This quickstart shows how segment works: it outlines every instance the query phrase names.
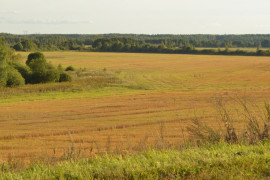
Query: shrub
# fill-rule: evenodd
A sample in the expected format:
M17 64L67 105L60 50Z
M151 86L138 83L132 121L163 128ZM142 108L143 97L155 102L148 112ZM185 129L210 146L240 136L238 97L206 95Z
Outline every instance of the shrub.
M57 68L60 73L64 71L64 69L62 65L60 63L57 67Z
M25 80L19 72L15 69L11 67L9 67L7 73L6 86L9 87L13 87L23 85L25 84Z
M7 70L6 66L8 66L6 64L0 61L0 87L5 87L6 86L7 74Z
M12 65L22 76L25 80L26 85L27 83L31 83L31 71L29 67L30 66L26 66L21 64L20 64L17 63Z
M21 42L18 43L13 46L13 50L14 49L17 51L23 51L24 49L22 44L21 43Z
M30 53L28 56L28 58L26 62L27 65L30 65L31 61L35 59L40 59L41 61L41 59L45 61L46 63L46 59L44 55L45 54L43 54L40 52L36 52L34 53Z
M26 51L32 51L36 49L37 49L37 45L31 40L29 39L27 39L21 42L21 43L23 47L23 50Z
M73 66L69 66L64 70L67 71L75 71L75 68Z
M71 82L72 81L72 77L68 74L63 72L64 73L60 73L59 83L60 82Z
M42 53L38 52L33 53L29 54L26 63L27 66L18 63L14 60L18 59L14 52L9 49L4 45L0 38L0 87L12 87L25 84L26 83L34 83L32 84L40 83L55 82L59 82L72 81L72 77L64 72L62 65L60 65L56 68L51 64L47 62L45 57ZM75 70L71 65L68 69L71 70Z
M31 79L31 83L41 83L54 82L58 82L60 77L60 74L56 68L50 64L46 62L46 59L40 58L36 59L32 59L29 65L32 71Z
M32 59L29 64L27 64L30 68L32 71L41 71L46 69L47 63L45 59L39 58L37 59Z
M24 79L16 69L12 68L11 64L19 59L19 56L16 55L13 50L12 50L0 39L0 87L4 87L7 86L11 87L24 84Z
M60 74L56 68L52 68L54 69L47 69L45 75L44 82L42 83L51 82L59 82Z
M41 71L33 71L31 77L31 83L35 84L38 83L43 83L54 82L58 82L60 77L60 75L58 71L56 70L58 69L45 69Z

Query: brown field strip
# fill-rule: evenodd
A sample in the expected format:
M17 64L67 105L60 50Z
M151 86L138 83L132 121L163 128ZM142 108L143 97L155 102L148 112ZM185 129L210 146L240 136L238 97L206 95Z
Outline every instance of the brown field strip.
M3 142L1 144L6 147L10 144L10 150L15 143L18 142L44 141L44 138L52 138L67 136L69 139L69 133L75 138L78 136L84 136L82 140L86 141L100 133L104 135L97 138L107 138L107 132L118 130L119 131L124 131L127 129L141 128L138 134L143 135L147 133L143 127L146 126L157 126L162 122L169 124L174 124L180 121L187 121L186 117L180 117L182 111L186 111L193 108L186 106L190 103L183 103L185 101L192 101L188 96L177 93L161 93L163 94L139 95L129 95L109 98L91 99L82 99L77 101L71 100L65 100L42 102L34 102L16 105L2 106L1 111L1 134L0 138ZM69 146L64 137L62 144L60 141L50 148L64 148ZM175 98L182 98L181 103L175 102ZM122 136L129 136L129 132L125 132ZM9 131L4 130L8 127ZM199 107L203 108L204 104ZM8 149L8 148L0 148L1 149Z
M4 106L0 109L1 118L0 125L1 123L0 150L3 158L7 158L8 154L12 153L16 157L22 157L29 158L29 156L41 154L48 151L51 153L54 148L60 150L69 147L71 144L70 136L72 136L75 146L86 149L92 146L99 146L99 151L104 151L106 148L107 138L111 137L111 148L119 147L125 141L131 141L134 147L147 136L150 142L160 136L160 127L162 123L166 125L164 138L171 143L179 143L183 140L182 131L189 123L195 109L199 112L208 112L201 118L208 122L213 126L218 126L218 122L212 121L214 117L211 103L209 100L211 93L207 92L203 92L194 96L190 93L171 92L167 93L144 95L130 95L107 98L72 100L62 100L42 102L32 102L23 104ZM185 133L187 138L189 135Z

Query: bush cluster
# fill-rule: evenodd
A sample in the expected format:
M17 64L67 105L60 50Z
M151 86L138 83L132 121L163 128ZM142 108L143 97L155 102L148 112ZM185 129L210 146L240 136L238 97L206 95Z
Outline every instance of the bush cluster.
M63 71L63 68L58 68L62 66L60 64L57 69L52 64L48 63L43 53L37 52L29 54L26 64L21 64L16 61L16 54L0 40L0 87L13 87L26 84L48 83L49 82L59 82L72 81L72 77L70 75Z
M60 64L57 69L51 64L47 62L45 57L42 53L38 52L29 54L25 67L24 65L24 68L18 68L17 70L22 72L27 83L37 84L38 83L58 82L72 81L70 80L72 80L71 76L64 72L63 71Z
M69 66L64 70L67 71L75 71L75 68L73 66Z

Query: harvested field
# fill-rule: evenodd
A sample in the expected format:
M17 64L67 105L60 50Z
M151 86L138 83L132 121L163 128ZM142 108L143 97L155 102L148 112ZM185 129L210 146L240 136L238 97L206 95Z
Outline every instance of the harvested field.
M95 84L90 81L75 81L70 83L42 85L29 85L14 89L0 89L1 100L0 117L0 148L1 158L5 160L11 157L28 161L34 156L54 155L60 157L71 147L82 150L87 156L91 153L102 153L108 151L135 151L147 145L156 145L164 140L171 145L178 145L190 136L186 129L194 115L194 110L200 119L215 128L220 128L220 123L217 119L214 101L221 96L234 97L244 96L260 106L270 98L270 57L213 56L189 55L142 54L122 53L99 53L77 52L45 52L47 59L56 65L61 64L65 67L72 64L75 68L85 68L90 72L107 72L99 75L117 79L117 81L95 79ZM235 125L243 129L245 122L237 118ZM24 60L28 53L22 53ZM97 84L102 81L102 85Z

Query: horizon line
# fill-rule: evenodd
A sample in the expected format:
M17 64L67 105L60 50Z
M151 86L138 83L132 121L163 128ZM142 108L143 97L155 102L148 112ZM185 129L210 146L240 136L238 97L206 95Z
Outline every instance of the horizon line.
M2 34L19 35L25 36L34 35L146 35L150 36L163 35L176 35L174 36L181 35L270 35L270 32L269 34L259 33L258 34L254 33L242 33L244 34L238 33L234 33L222 34L216 33L218 34L212 33L192 33L188 34L182 33L183 34L169 33L170 34L164 33L152 33L154 34L148 33L88 33L90 34L86 33L28 33L25 34L15 33L1 32L0 35Z

